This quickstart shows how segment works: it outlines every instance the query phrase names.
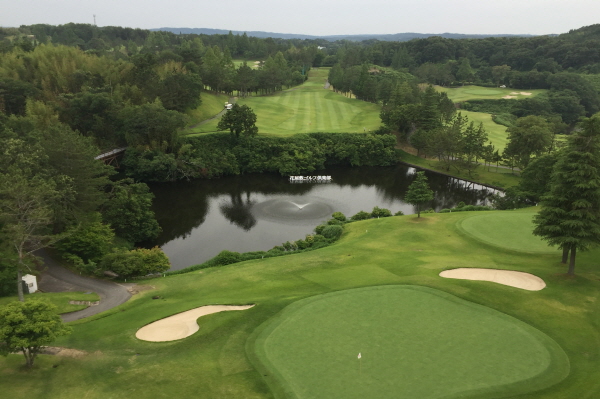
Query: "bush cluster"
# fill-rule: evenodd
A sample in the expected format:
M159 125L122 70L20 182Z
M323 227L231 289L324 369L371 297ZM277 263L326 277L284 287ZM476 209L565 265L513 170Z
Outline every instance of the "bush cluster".
M445 208L440 210L439 213L461 212L470 211L485 211L494 209L488 206L476 205L467 205L463 202L459 202L459 203L456 207L452 208Z

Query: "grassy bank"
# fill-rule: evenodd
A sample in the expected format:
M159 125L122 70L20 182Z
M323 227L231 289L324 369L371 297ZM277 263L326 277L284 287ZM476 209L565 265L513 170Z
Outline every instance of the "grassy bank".
M415 285L439 290L466 301L484 306L520 320L554 340L569 357L570 372L567 378L553 386L527 395L531 399L596 398L600 390L600 369L596 366L600 355L600 328L596 322L600 316L600 272L597 267L598 250L579 254L575 278L566 278L558 255L554 253L531 254L508 248L501 238L508 232L498 229L492 230L487 243L463 232L462 221L467 218L491 215L495 212L428 214L423 217L408 216L377 219L349 224L339 243L317 251L277 258L263 259L147 281L155 289L142 292L117 308L87 320L75 322L73 334L58 341L57 345L88 351L84 358L61 358L42 355L33 370L27 371L20 368L23 356L13 355L0 359L0 374L4 395L13 398L103 398L120 397L137 398L192 397L200 395L204 398L271 398L275 376L253 366L255 355L254 332L292 303L310 297L348 289L386 285ZM135 338L136 330L150 322L206 304L257 304L245 311L219 313L201 318L199 332L182 340L163 343L142 342ZM487 282L446 279L437 276L441 271L457 267L479 267L516 270L532 273L543 279L548 286L541 291L531 292ZM530 221L533 209L510 212ZM331 334L344 336L344 330L332 330ZM444 351L452 346L442 345L438 351ZM510 392L495 392L510 398ZM354 348L348 356L356 360ZM509 234L525 234L519 229ZM488 393L474 397L490 398Z
M519 178L516 174L509 169L493 166L487 166L479 165L470 175L468 171L458 170L453 166L447 171L446 166L441 162L434 158L427 158L419 157L401 149L397 151L400 153L399 160L405 163L423 168L432 170L436 172L441 173L482 184L504 189L518 184Z
M185 130L193 131L195 125L211 118L215 116L224 109L224 105L230 98L226 95L207 92L203 92L201 97L202 99L202 104L198 107L192 110L188 110L186 113L189 118L188 121L188 128Z
M59 314L71 312L87 308L89 305L76 305L68 303L71 301L88 301L92 302L97 301L101 298L95 293L74 292L48 293L36 292L36 293L25 295L25 300L35 299L55 305ZM18 296L11 296L9 297L0 297L0 307L14 301L18 300Z

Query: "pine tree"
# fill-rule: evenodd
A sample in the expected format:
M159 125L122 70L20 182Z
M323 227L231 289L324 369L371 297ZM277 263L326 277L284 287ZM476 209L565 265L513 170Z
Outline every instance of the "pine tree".
M535 228L533 234L539 236L553 246L558 246L563 252L562 262L565 263L570 252L568 275L573 275L577 250L586 250L600 243L600 113L591 118L584 120L581 125L582 131L573 134L555 166L552 177L550 193L542 199L542 210L534 217Z
M418 217L420 217L421 205L426 202L431 201L434 197L434 193L430 188L427 182L427 177L425 176L425 172L417 172L417 177L409 187L407 192L404 198L405 201L413 205L416 205L417 209Z

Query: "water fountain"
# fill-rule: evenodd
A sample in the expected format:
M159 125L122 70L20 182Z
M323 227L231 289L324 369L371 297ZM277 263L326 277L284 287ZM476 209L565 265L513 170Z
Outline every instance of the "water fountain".
M324 220L330 218L332 213L338 210L334 208L339 204L333 204L331 200L314 197L300 196L302 197L286 197L269 199L253 206L252 211L253 215L258 219L287 223L302 224L310 224L315 225Z

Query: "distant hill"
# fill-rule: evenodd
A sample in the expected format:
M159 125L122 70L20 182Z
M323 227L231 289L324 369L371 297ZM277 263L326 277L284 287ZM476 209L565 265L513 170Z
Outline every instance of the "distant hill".
M344 40L355 41L373 40L386 41L408 41L414 39L420 39L435 36L439 36L452 39L481 39L491 37L532 37L537 35L522 34L518 35L512 34L463 34L451 33L429 34L406 32L408 33L383 34L344 35L314 36L316 35L294 34L269 32L259 31L231 31L234 35L246 33L249 36L260 38L265 38L269 37L273 38L290 39L324 39L330 41ZM222 34L228 34L230 30L201 28L174 28L164 27L149 30L156 31L165 31L177 34L203 34L207 35Z

